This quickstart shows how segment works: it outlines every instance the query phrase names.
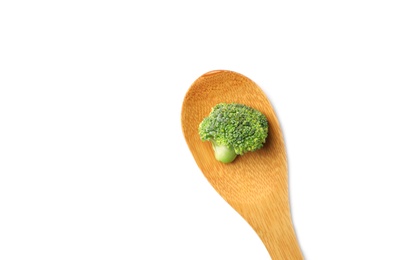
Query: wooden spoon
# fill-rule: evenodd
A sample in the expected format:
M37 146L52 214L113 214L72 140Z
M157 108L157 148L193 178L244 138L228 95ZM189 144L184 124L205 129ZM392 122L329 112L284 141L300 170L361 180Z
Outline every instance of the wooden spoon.
M192 84L183 101L181 118L183 134L197 164L207 179L214 188L251 226L259 236L273 260L282 259L286 260L303 259L302 253L297 241L291 218L288 196L288 183L286 154L284 142L280 127L273 108L262 90L252 81L243 75L230 71L220 71L208 72L200 77ZM198 132L198 127L201 121L207 116L215 105L222 102L230 103L232 102L244 104L260 111L267 117L269 124L269 133L264 147L260 150L237 157L234 162L227 164L222 163L216 160L210 142L201 142Z

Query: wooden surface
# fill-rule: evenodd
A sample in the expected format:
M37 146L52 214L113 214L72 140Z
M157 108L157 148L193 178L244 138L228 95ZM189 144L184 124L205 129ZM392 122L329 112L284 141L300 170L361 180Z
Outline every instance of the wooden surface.
M283 139L279 124L271 104L263 92L254 82L242 75L231 71L213 71L203 75L194 82L184 98L181 117L183 134L197 164L206 178L215 189L251 226L257 233L268 250L273 260L284 259L290 260L303 258L292 224L288 198L288 183L286 153ZM269 124L269 131L267 141L263 148L255 152L239 156L231 164L224 164L216 160L210 143L201 141L198 132L199 123L210 113L212 107L221 102L234 102L244 104L260 111L267 117Z

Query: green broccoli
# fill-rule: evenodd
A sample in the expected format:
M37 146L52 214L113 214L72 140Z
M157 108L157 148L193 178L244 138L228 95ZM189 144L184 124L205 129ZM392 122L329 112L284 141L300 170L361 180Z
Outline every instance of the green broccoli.
M224 163L229 163L233 161L237 155L242 155L247 152L256 150L262 148L263 145L268 134L268 123L266 117L259 111L242 104L232 103L220 103L213 108L209 116L203 119L199 126L199 133L202 141L210 141L214 150L216 159Z

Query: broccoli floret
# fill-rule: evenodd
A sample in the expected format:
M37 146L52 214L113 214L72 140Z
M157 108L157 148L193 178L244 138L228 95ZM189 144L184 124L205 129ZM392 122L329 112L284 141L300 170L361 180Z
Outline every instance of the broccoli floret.
M268 123L266 117L259 111L242 104L232 103L220 103L213 108L209 116L203 119L199 126L199 133L202 141L210 141L214 150L216 159L224 163L230 163L239 155L262 148L268 133Z

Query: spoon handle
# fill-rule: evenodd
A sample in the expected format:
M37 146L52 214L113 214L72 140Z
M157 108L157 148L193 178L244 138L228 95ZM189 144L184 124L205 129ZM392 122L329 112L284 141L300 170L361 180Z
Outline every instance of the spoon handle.
M244 216L256 232L269 252L272 260L303 260L304 258L296 237L291 218L289 204L285 201L277 198L271 201L281 202L283 203L271 203L265 204L265 207L261 208L262 206L249 208L245 212L249 213L245 216Z
M279 223L266 228L267 232L263 231L257 232L264 244L270 254L272 260L302 260L304 259L299 245L294 231L292 223L290 219L281 219Z

